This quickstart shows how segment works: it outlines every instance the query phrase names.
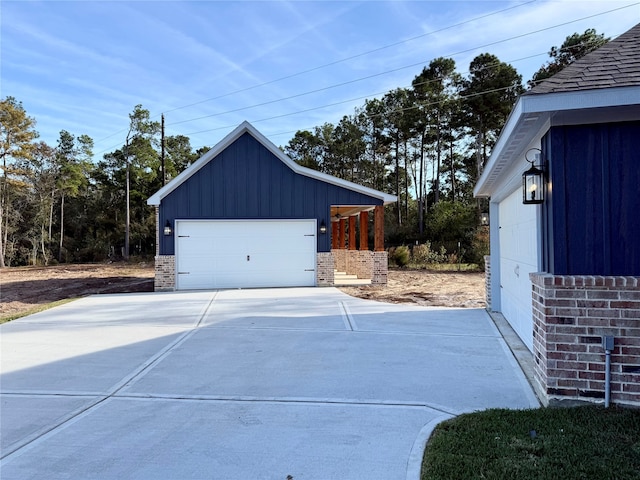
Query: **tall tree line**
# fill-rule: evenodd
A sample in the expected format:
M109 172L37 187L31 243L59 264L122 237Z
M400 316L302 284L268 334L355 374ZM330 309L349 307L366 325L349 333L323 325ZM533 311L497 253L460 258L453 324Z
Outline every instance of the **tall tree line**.
M392 243L433 239L426 226L430 212L440 201L455 202L477 209L472 193L473 187L519 94L523 93L522 78L514 68L490 54L481 54L470 63L468 76L457 73L455 61L449 58L435 58L413 79L411 87L394 89L379 99L368 100L351 115L344 116L335 126L327 123L310 131L298 131L285 148L285 152L300 164L373 188L393 193L399 197L387 224Z
M410 87L391 90L384 97L371 99L335 123L326 123L307 131L298 131L283 150L299 164L364 185L398 195L398 202L388 210L385 221L390 245L425 240L449 248L462 240L470 251L481 207L471 193L517 96L523 91L522 78L512 66L487 53L473 59L465 76L457 72L453 59L435 58L416 75ZM121 147L93 161L93 140L85 134L61 130L55 146L38 140L35 119L29 116L19 100L9 96L0 101L0 266L95 261L155 253L155 214L145 200L163 185L160 164L160 126L141 105L135 106L128 119L127 134ZM528 81L529 88L609 40L591 29L568 37L562 46L550 49L550 60ZM194 151L187 136L177 135L164 138L165 181L171 180L208 150L206 146Z
M93 140L88 136L62 130L54 147L37 140L36 120L28 116L21 103L11 96L0 100L0 155L2 162L2 176L0 180L0 266L47 264L58 262L80 262L127 258L129 254L152 255L155 250L155 212L146 205L146 199L161 187L160 164L159 123L151 120L149 112L138 104L129 116L129 126L124 146L106 154L97 162L93 161ZM165 160L167 181L177 175L209 148L193 151L188 136L177 135L165 137Z

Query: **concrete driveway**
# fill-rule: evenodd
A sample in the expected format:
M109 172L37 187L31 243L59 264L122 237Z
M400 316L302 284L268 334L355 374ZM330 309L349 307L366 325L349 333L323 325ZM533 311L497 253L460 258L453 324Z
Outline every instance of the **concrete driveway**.
M423 447L434 425L457 414L493 407L526 408L539 406L535 395L485 310L430 308L386 304L352 298L331 287L110 295L93 296L1 326L1 479L256 479L293 480L418 479Z

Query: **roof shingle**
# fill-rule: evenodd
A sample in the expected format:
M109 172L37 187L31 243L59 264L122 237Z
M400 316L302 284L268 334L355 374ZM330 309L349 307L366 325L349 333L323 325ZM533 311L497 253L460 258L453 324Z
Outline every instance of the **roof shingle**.
M640 86L640 23L628 31L596 50L576 61L555 75L544 80L524 95L529 95L587 90L627 86Z

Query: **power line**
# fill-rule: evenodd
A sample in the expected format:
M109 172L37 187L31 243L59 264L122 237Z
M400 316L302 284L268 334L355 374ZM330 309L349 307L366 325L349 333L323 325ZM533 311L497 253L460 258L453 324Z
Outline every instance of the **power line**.
M361 100L367 100L370 96L374 96L390 93L390 89L386 91L332 103L308 109L252 121L252 124L307 112L313 110L320 109ZM448 100L440 100L438 101L423 103L404 108L399 108L372 115L364 114L367 118L373 118L395 113L401 113L418 108L423 108L439 104ZM487 94L508 90L518 86L516 85L508 86L467 95L457 95L456 100L463 100ZM500 61L483 66L489 68L503 63L510 64L547 54L548 53L544 52L503 62ZM186 134L187 136L206 132L233 128L236 125L230 125ZM316 126L270 134L270 136L277 136L294 133L301 130L310 130ZM409 88L421 85L425 85L439 81L441 79L434 79L407 86L397 88ZM558 49L560 51L569 50L579 45L572 45L567 47ZM590 44L588 42L579 44L583 46ZM465 74L471 73L466 70Z
M417 62L381 72L332 85L286 97L226 111L171 123L167 124L170 126L204 119L268 105L337 88L388 74L422 65L429 62L429 60L425 60ZM621 7L585 17L558 24L493 42L452 53L442 56L450 58L458 56L476 50L485 48L496 45L564 26L609 13L635 5L640 4L640 1L635 4ZM215 98L221 98L225 95Z
M454 28L479 20L527 5L533 3L538 0L530 0L526 2L500 10L496 11L436 30L419 35L367 51L347 57L289 75L251 86L206 99L166 111L165 113L169 113L175 111L233 95L276 83L310 73L351 60L358 58L406 43Z
M438 30L417 36L398 42L320 66L267 82L187 105L170 110L168 112L174 111L246 91L277 82L356 58L420 38L435 33L443 31L459 26L534 2L535 0L527 2L488 14ZM186 123L212 117L272 104L340 87L425 64L428 60L425 60L374 74L283 98L204 116L171 123L168 126ZM449 57L458 56L472 51L510 41L593 18L638 5L640 1L635 3L569 21L482 45L456 52L445 56ZM343 101L272 117L270 119L280 118L350 102L382 93L381 92L354 99ZM230 127L226 126L189 133L185 135L191 135L228 128ZM120 144L103 150L99 153L104 153L113 148L117 148ZM99 141L113 137L121 132L117 132ZM536 54L516 61L534 57L543 54Z
M259 123L265 121L297 115L303 113L307 113L311 111L327 108L370 98L389 93L391 91L388 90L380 92L322 105L284 114L269 117L253 121L250 123ZM510 64L547 54L544 52L504 62L499 61L485 66L487 68L504 63ZM266 104L275 103L292 97L286 97L288 98L276 100L253 106L245 107L227 112L222 112L218 114L210 115L202 118L221 115L234 112L239 110L243 110L252 108ZM208 132L232 128L236 125L228 125L185 134L185 136L194 135ZM461 99L502 90L501 89L483 92L468 96L460 96ZM413 85L411 86L425 85L439 81L439 79L433 79ZM438 102L428 104L421 104L421 106L427 106ZM400 110L395 110L387 113L393 113ZM467 74L471 72L467 71L462 74ZM410 88L410 86L406 86L401 88ZM180 124L185 122L176 122ZM575 47L574 44L570 49ZM513 87L505 87L507 89ZM304 94L294 96L299 96Z

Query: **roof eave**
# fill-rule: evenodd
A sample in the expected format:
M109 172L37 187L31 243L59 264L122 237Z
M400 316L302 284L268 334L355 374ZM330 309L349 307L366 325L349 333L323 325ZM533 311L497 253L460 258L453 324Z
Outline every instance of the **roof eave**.
M539 140L553 123L556 115L561 113L585 111L585 115L578 116L580 122L585 124L590 123L587 112L605 108L626 107L640 104L640 86L600 89L532 95L525 94L519 97L493 149L490 157L474 189L474 197L491 197L499 181L501 173L507 169L532 143ZM640 109L638 111L636 119L640 119Z

